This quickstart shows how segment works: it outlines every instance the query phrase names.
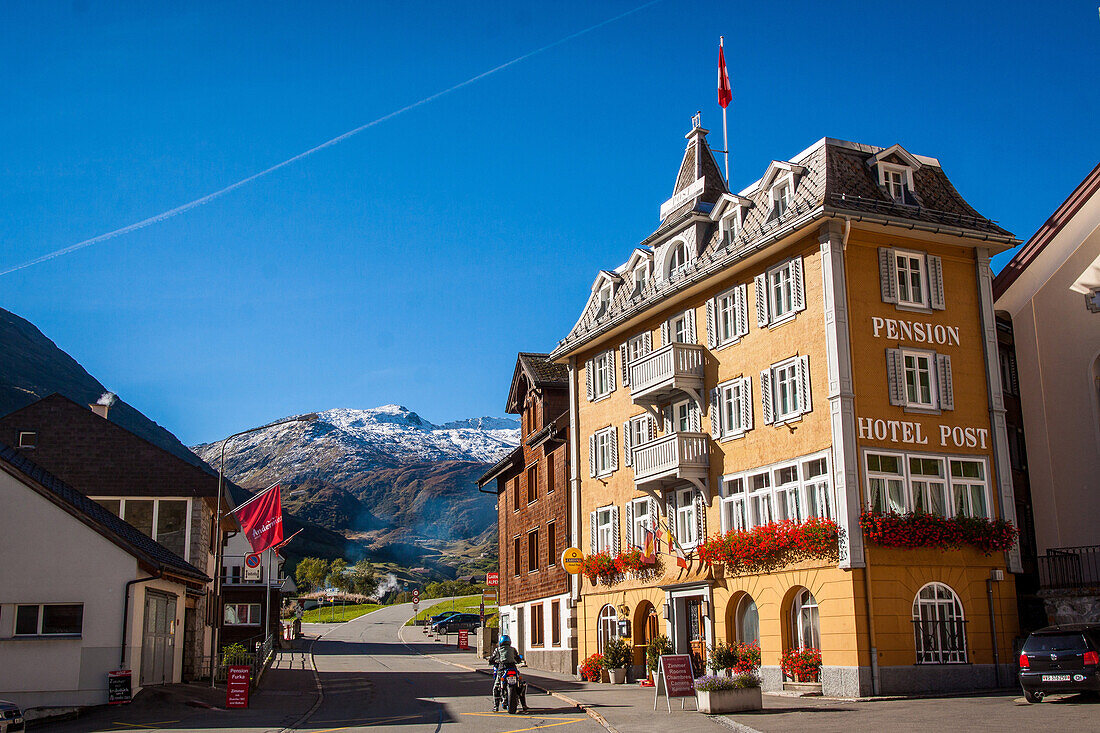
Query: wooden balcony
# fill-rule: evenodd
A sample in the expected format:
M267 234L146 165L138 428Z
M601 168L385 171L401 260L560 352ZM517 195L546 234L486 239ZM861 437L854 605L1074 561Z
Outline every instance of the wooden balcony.
M671 399L681 392L691 396L701 405L704 379L704 351L701 345L672 343L637 359L630 364L630 378L631 396L634 403L641 405L653 405Z
M709 436L703 433L682 432L667 435L650 442L632 448L632 463L635 474L635 487L642 491L657 492L676 483L687 482L700 485L705 482L709 465Z

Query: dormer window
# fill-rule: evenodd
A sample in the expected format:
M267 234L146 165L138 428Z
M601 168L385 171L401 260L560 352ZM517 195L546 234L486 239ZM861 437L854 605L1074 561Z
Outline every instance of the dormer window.
M37 433L32 431L20 431L18 437L18 447L25 449L32 449L36 447L37 443Z
M641 293L645 287L648 281L648 267L643 265L635 269L633 273L633 294L637 295Z
M609 284L600 289L599 294L599 301L597 311L597 316L603 315L608 309L610 305L612 294L611 286Z
M731 246L739 233L739 210L735 208L732 212L722 218L720 224L722 243L726 246Z
M668 276L671 277L685 270L687 265L687 249L685 243L678 242L672 245L673 248L668 261Z
M918 203L914 195L913 170L910 166L902 165L880 161L876 165L879 183L894 202L906 205L917 205Z
M906 189L903 172L896 170L888 170L884 172L884 177L888 194L898 203L904 202L904 196Z
M791 192L789 182L785 181L775 186L772 190L773 218L777 218L783 216L789 208L790 204Z

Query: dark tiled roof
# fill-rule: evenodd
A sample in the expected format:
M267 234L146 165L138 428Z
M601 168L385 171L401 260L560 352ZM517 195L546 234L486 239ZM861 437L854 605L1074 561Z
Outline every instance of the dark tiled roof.
M93 412L88 406L79 404L60 394L53 394L0 418L0 442L18 446L19 431L38 432L34 461L65 482L93 496L188 496L217 497L217 476L172 454Z
M533 383L537 387L568 387L568 369L566 365L550 361L548 354L520 353L518 357Z
M619 287L608 308L597 310L590 299L583 316L550 356L557 359L577 345L586 343L616 323L659 303L669 295L768 247L793 225L806 226L813 216L845 216L897 223L902 226L946 227L982 239L994 239L1011 245L1012 234L977 213L956 190L937 163L924 157L914 172L914 205L896 203L879 184L869 161L884 148L825 138L790 161L804 169L798 178L788 210L780 217L772 217L769 191L758 180L739 195L752 202L744 211L739 236L730 244L721 241L718 223L700 215L722 197L709 185L698 201L690 202L666 216L658 230L642 243L657 248L682 232L696 238L695 257L684 271L667 280L655 273L640 292L631 287ZM693 152L690 145L677 178L678 188ZM707 148L704 159L714 160Z
M203 572L163 546L31 461L18 451L0 442L0 462L8 466L23 477L31 488L38 491L73 516L106 537L154 570L167 572L204 583L210 580Z
M520 445L507 454L485 472L476 482L479 488L483 486L495 478L509 467L515 460L518 457L522 459L524 446Z

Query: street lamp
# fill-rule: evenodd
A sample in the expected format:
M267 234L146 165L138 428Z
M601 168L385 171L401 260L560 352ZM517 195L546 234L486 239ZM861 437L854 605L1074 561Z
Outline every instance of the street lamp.
M299 422L311 422L319 418L317 413L309 413L303 415L281 419L264 425L241 431L228 436L221 441L220 458L218 468L218 490L216 522L213 530L217 535L215 554L215 564L214 611L212 615L215 623L211 663L211 686L214 687L216 675L215 670L217 657L219 653L218 644L220 640L220 627L223 622L220 593L221 587L222 561L221 557L223 541L220 528L224 490L224 462L226 445L233 438L285 424ZM271 608L267 608L264 613L265 625L270 627L268 616ZM266 583L270 584L270 578L265 578Z

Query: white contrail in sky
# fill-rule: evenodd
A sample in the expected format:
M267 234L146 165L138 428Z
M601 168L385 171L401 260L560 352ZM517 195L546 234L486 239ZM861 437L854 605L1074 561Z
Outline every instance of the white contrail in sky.
M640 11L662 0L651 0L639 6L564 37L547 45L517 57L443 90L382 116L268 168L192 201L132 224L49 253L19 265L0 271L0 277L56 258L98 243L142 229L169 219L221 197L258 179L320 151L333 146L359 133L478 81L495 73L562 44Z

